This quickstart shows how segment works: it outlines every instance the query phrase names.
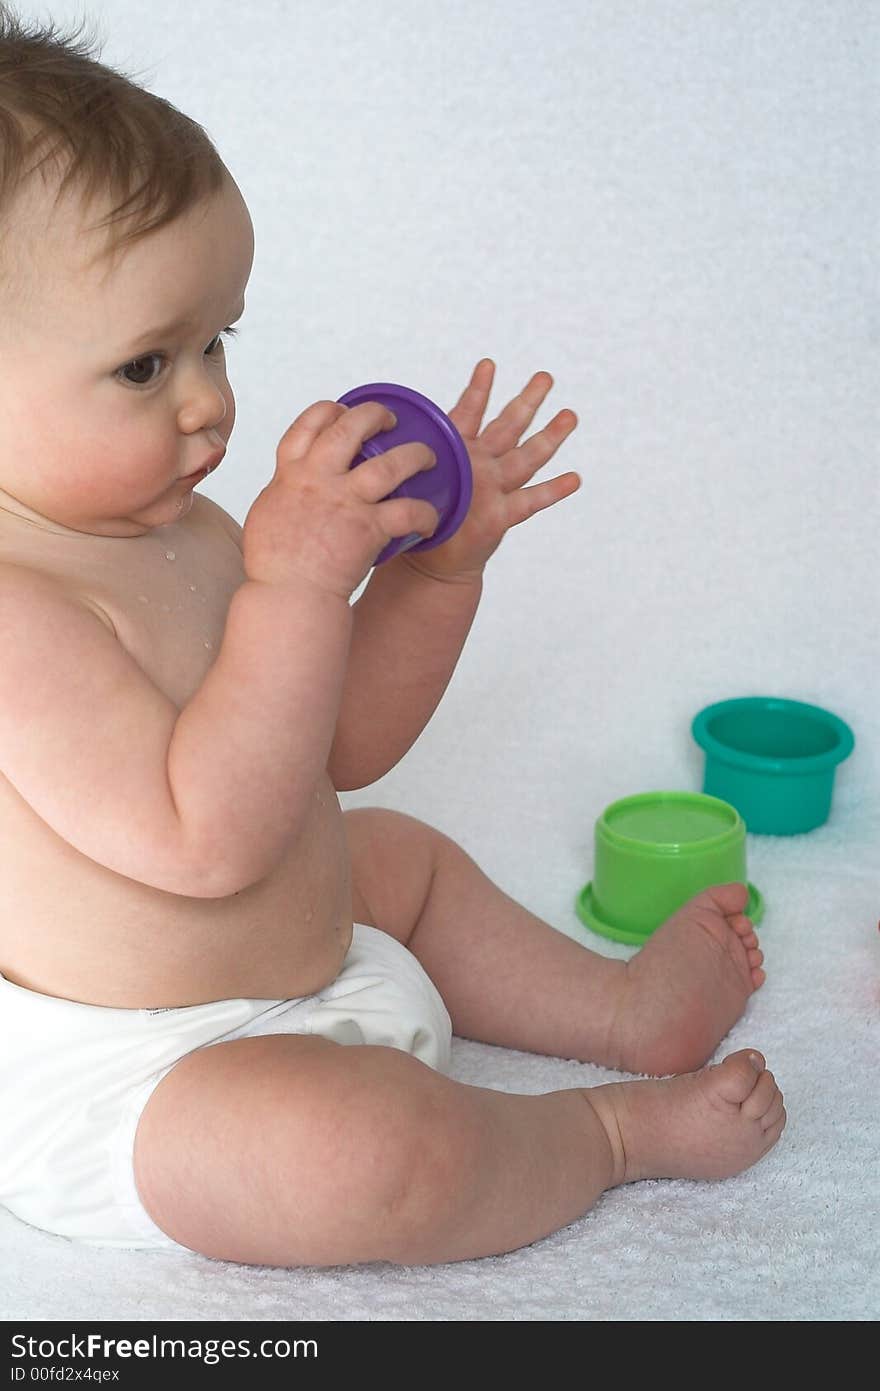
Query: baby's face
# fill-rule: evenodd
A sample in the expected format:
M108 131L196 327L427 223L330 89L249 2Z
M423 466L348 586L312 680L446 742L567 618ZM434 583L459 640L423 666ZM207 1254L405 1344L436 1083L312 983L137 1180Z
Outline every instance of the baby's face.
M221 331L240 317L253 257L253 228L238 186L229 177L219 193L124 251L109 271L106 262L88 267L105 234L82 230L108 209L84 213L73 197L61 204L45 234L51 194L29 193L13 226L29 264L25 294L0 321L0 506L14 509L13 499L39 517L76 531L109 536L135 536L180 519L190 510L197 472L224 448L234 426L235 404L227 376Z

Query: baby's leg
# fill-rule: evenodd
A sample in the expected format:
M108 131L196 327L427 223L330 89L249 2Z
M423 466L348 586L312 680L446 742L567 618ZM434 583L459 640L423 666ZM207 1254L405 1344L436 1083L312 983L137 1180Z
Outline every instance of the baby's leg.
M345 816L352 866L355 918L393 934L416 955L442 995L458 1035L515 1048L590 1061L630 1072L659 1075L692 1070L706 1062L743 1012L750 994L763 982L762 956L751 923L742 913L747 895L743 885L726 885L699 895L654 933L645 947L628 962L607 958L549 926L498 888L454 841L416 819L383 809L356 809Z
M380 1046L345 1046L309 1036L277 1035L221 1043L190 1052L162 1079L144 1109L135 1140L135 1180L145 1208L160 1228L182 1245L217 1259L268 1265L329 1265L381 1260L404 1264L429 1264L504 1252L533 1241L580 1217L607 1187L650 1175L722 1177L754 1164L777 1140L786 1119L772 1075L743 1052L695 1075L523 1097L453 1082L402 1051Z

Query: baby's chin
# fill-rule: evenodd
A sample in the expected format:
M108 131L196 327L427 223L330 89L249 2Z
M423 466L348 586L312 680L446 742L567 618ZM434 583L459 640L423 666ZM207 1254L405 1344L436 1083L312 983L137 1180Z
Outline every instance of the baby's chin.
M180 495L176 501L176 514L173 520L179 520L189 514L194 504L195 496L195 488L191 486L184 490Z
M195 484L201 481L201 476L195 479L178 480L168 492L153 503L130 513L130 521L142 531L173 524L182 520L191 512L195 499Z

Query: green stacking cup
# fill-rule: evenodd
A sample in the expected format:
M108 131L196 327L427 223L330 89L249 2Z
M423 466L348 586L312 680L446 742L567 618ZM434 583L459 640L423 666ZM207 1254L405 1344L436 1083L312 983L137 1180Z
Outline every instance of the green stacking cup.
M853 732L838 716L819 707L792 700L768 697L748 697L720 702L702 710L693 720L692 731L696 743L706 752L703 792L730 802L740 812L750 833L787 835L807 832L825 823L830 812L836 767L854 750Z
M690 899L708 887L731 882L746 883L750 893L745 912L756 924L763 914L763 898L746 877L746 827L736 808L717 798L694 792L656 791L628 797L610 804L595 823L594 877L579 894L575 908L581 920L596 933L629 944L642 945L653 931Z

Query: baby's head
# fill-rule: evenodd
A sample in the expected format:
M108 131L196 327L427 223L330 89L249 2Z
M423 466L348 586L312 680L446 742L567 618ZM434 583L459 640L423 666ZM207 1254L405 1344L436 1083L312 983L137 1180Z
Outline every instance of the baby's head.
M179 519L190 509L194 480L184 477L203 467L223 449L234 425L235 407L226 372L221 332L240 316L253 257L253 229L242 196L204 130L165 101L94 59L94 45L20 20L0 3L0 506L54 531L62 529L112 536L136 536Z

